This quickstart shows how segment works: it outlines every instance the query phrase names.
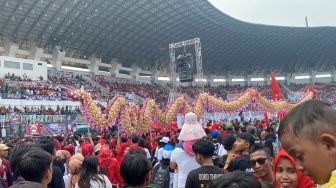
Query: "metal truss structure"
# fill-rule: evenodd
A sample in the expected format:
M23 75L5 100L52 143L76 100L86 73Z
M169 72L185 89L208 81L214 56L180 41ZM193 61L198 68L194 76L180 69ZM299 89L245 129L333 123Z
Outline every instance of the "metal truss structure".
M197 81L197 86L198 92L203 92L204 90L203 73L202 60L201 45L200 38L193 38L195 39L191 39L171 44L169 44L170 70L170 78L171 88L169 94L169 104L175 98L176 94L176 85L177 79L176 66L175 49L178 48L185 47L189 45L195 45L195 49L196 63L197 74L196 78L198 82Z

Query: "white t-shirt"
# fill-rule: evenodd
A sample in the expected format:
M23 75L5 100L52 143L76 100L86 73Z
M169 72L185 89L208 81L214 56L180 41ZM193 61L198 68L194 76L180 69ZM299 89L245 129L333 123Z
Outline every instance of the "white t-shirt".
M90 181L90 187L99 188L103 188L103 185L99 185L101 184L96 180L92 179ZM104 179L106 184L106 188L112 188L112 185L110 181L106 176L101 174L101 177L102 175ZM76 183L75 188L79 188L78 183Z
M158 151L158 158L157 156L158 161L161 161L163 158L163 147L161 147Z
M221 144L218 154L219 156L223 156L223 155L227 154L227 151L225 150L223 145Z
M155 159L156 158L158 158L158 150L159 148L157 146L154 154Z
M176 162L178 167L179 172L178 179L178 188L184 188L186 182L187 176L190 171L200 167L200 166L195 160L195 159L194 155L190 155L185 152L182 148L175 148L173 152L172 151L171 160L172 162Z
M63 178L65 186L66 187L68 187L68 183L70 176L70 174L66 175L64 175Z
M147 158L150 159L151 157L149 150L146 148L144 148L144 149L146 153Z

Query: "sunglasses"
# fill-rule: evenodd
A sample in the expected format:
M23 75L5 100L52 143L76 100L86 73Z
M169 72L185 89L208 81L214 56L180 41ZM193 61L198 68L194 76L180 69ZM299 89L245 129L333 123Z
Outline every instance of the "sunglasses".
M265 164L266 160L270 158L259 158L256 160L251 160L250 163L251 166L255 166L257 162L260 166L261 165Z

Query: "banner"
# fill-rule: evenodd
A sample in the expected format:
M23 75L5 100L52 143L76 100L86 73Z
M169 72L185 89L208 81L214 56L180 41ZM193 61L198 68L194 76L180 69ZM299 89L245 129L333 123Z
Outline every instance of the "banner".
M58 135L62 133L62 134L66 133L67 129L66 131L67 128L65 124L66 123L58 123L54 122L56 123L42 123L42 134L48 136L46 135L50 136L54 136Z
M67 128L67 132L65 132L69 135L73 135L72 134L77 131L77 125L78 121L83 121L85 122L83 117L79 115L69 115L66 117L66 121L65 123L67 127L65 128Z
M10 137L11 138L15 137L19 137L21 133L22 129L21 124L21 117L20 113L12 112L14 113L7 114L6 121L5 126L6 124L6 137Z
M38 122L33 123L29 122L31 123L27 124L26 129L26 134L29 135L40 135L42 134L42 130L40 122L36 121Z

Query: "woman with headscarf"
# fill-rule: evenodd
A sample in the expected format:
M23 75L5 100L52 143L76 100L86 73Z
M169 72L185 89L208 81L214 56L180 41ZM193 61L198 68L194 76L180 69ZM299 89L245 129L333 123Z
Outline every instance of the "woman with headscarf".
M309 176L303 174L303 172L301 171L296 170L296 163L294 159L284 150L282 148L277 154L274 161L273 171L277 184L277 188L309 188L314 187L314 182L309 177Z
M77 151L77 153L81 153L84 157L89 156L90 156L90 154L88 148L85 146L81 146Z
M69 162L71 157L71 154L66 150L59 150L56 152L56 156L62 160L63 162L63 163L65 170L64 175L67 175L68 173L69 166Z
M102 145L99 153L98 158L100 165L101 168L107 168L106 173L106 175L111 182L112 184L116 184L123 185L123 180L120 174L120 165L118 161L114 158L113 159L113 154L112 152L107 145Z
M88 149L89 155L89 156L93 156L94 154L94 146L92 144L88 144L83 147L86 147Z
M170 164L171 169L176 169L178 166L178 173L179 171L178 180L178 188L184 188L185 186L187 176L190 171L200 167L200 166L195 160L195 155L192 149L192 145L199 139L200 139L206 135L202 127L197 120L196 114L192 112L188 112L185 117L185 122L182 127L181 131L178 138L181 141L177 146L172 153L171 157Z
M69 163L69 175L70 173L69 179L65 179L64 177L65 186L66 184L68 188L74 188L78 180L80 172L81 172L82 165L84 158L84 157L81 153L77 153L77 154L71 157Z
M124 152L126 148L130 146L130 144L128 143L126 138L122 137L121 140L122 143L120 145L118 149L117 156L116 158L120 164L122 163L124 156Z
M64 145L64 150L67 150L69 152L71 156L74 155L75 147L76 146L70 145L66 145L65 147Z

